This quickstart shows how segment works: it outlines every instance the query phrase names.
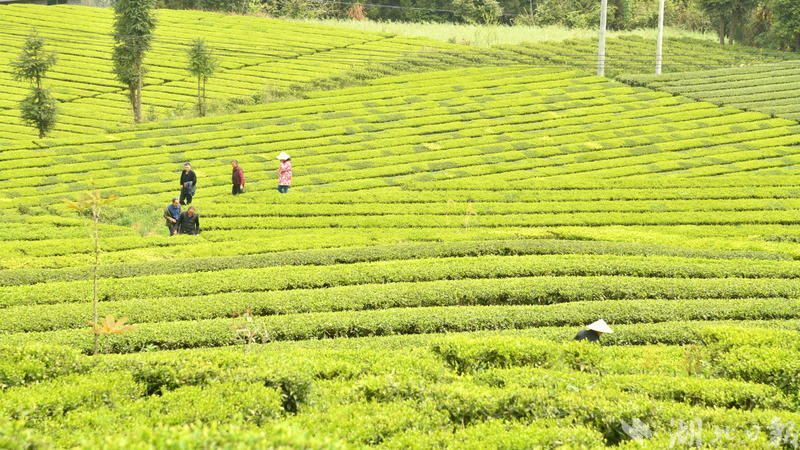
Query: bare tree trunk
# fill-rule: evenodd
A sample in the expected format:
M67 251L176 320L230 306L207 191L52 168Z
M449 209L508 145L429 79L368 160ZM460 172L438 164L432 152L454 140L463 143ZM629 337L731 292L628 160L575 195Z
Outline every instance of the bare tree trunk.
M98 228L99 216L98 206L93 206L92 211L94 226L93 232L94 244L93 284L93 305L92 303L93 315L94 346L93 353L98 354L99 344L98 321L98 303L97 274L99 262L99 232Z
M128 93L129 97L129 101L131 105L132 111L134 115L134 119L135 121L136 113L136 86L134 82L130 82L128 88L129 92Z
M204 118L207 112L206 103L207 99L206 94L206 85L207 81L205 77L203 77L202 86L202 115Z
M202 77L198 76L197 81L197 111L198 115L202 117L203 113L202 106L202 97L201 82L201 78Z
M734 14L731 18L731 20L729 32L729 45L733 45L734 43L734 37L736 30L736 18Z
M141 74L141 68L137 66L138 75L137 77L135 102L134 111L134 120L136 124L141 123L141 101L143 86L143 80Z
M718 31L719 39L720 46L725 44L725 19L724 17L720 17L719 27Z
M35 83L36 87L35 89L37 94L40 94L42 90L42 79L39 75L35 79ZM40 121L38 125L37 123L37 127L39 134L39 138L41 139L45 137L45 132L42 126Z

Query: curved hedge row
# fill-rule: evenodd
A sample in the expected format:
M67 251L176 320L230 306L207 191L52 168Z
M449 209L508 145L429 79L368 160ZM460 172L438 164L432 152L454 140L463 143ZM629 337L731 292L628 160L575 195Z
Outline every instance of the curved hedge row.
M235 345L251 339L257 343L274 341L376 336L400 334L419 334L557 326L579 327L597 317L604 317L615 323L654 323L681 320L737 320L800 319L797 300L770 299L710 300L696 300L666 301L662 300L574 302L545 306L469 306L407 308L355 311L344 314L337 312L280 315L252 318L217 319L148 323L139 324L129 333L104 337L103 346L108 352L121 353L139 352L151 349L178 349ZM0 344L15 345L45 341L49 343L69 345L88 353L92 347L90 330L75 329L0 335ZM635 335L626 338L636 340Z

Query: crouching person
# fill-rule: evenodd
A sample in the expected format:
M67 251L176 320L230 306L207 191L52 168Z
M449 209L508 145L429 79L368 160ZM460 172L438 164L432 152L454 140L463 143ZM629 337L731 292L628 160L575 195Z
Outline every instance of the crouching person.
M580 341L599 342L603 334L610 334L614 332L611 328L602 318L586 326L586 329L579 331L573 340Z
M196 213L195 209L192 205L187 211L180 214L177 224L178 233L183 234L196 235L200 233L199 215Z

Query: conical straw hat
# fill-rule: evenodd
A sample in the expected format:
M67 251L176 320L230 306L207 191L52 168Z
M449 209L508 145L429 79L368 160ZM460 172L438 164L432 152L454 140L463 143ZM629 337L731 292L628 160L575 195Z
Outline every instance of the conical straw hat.
M592 323L587 326L587 329L602 333L613 333L613 330L609 326L602 318Z
M289 155L285 152L281 152L277 157L277 159L282 161L290 159L290 155Z

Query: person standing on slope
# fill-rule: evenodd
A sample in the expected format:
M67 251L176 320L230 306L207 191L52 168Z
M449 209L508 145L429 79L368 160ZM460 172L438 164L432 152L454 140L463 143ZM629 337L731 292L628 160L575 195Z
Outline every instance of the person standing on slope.
M190 164L188 162L184 164L180 179L181 192L180 193L180 204L183 205L191 204L196 191L197 178L195 173L192 169Z
M603 319L600 319L588 325L585 330L582 330L575 336L574 340L579 341L599 342L602 335L606 333L613 333L613 331Z
M231 163L232 167L232 195L236 195L240 194L244 192L245 180L245 176L243 170L239 165L237 160L233 160Z
M200 232L199 215L196 213L195 209L192 205L186 212L181 213L177 222L177 229L179 234L198 235Z
M281 152L277 158L280 162L278 173L278 192L282 194L286 194L291 184L292 178L292 169L291 158L287 153Z
M177 233L177 224L181 214L181 206L178 198L173 198L171 204L166 207L164 213L164 218L166 222L167 227L171 237Z

